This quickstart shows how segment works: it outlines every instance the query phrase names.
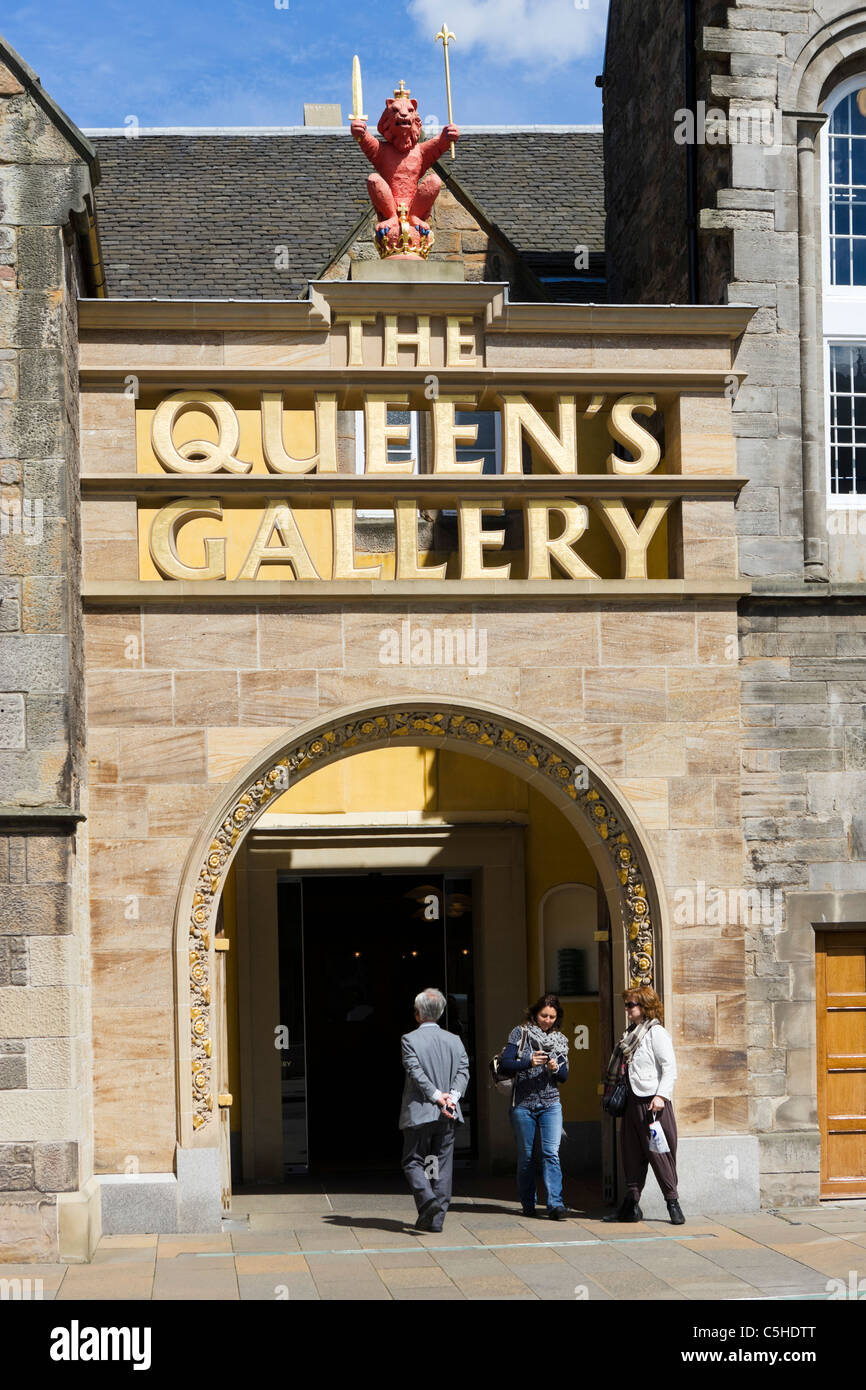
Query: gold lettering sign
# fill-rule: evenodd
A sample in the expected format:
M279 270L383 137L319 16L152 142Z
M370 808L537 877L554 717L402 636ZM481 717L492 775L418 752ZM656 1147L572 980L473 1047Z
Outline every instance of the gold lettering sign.
M331 526L330 558L323 547L313 545L321 510L294 507L288 499L273 499L256 511L233 509L231 498L178 498L158 509L147 530L149 557L160 577L190 581L279 579L344 581L380 579L387 573L399 580L440 581L448 577L449 561L428 560L418 547L419 506L414 498L396 498L393 503L394 546L382 560L356 555L356 516L363 498L335 496L326 499ZM513 578L595 580L603 577L577 550L591 529L588 505L564 496L555 498L528 498L510 514L523 517L524 546L508 553L516 558L496 564L487 552L506 550L506 527L485 528L485 516L507 516L503 500L453 498L458 542L454 577L466 581L508 580ZM622 579L647 579L649 547L671 504L655 499L638 525L622 502L597 499L590 504L601 525L602 537L622 558ZM252 537L236 551L234 563L228 563L229 545L245 523ZM213 522L204 536L195 524L204 518Z
M695 495L672 485L679 454L665 467L661 430L646 418L670 410L670 388L659 406L653 392L609 394L528 387L525 393L480 374L467 383L465 368L478 368L478 330L472 315L447 316L434 348L454 378L423 375L431 360L431 316L417 315L411 332L403 315L345 315L344 353L350 367L362 367L376 344L393 374L375 390L366 369L355 384L350 374L291 382L285 388L237 386L227 395L214 390L177 390L139 409L139 473L151 475L138 500L140 578L195 582L467 581L475 583L644 581L669 577L668 516L678 497ZM189 477L188 497L154 489L153 477ZM406 378L394 381L393 368L411 356Z

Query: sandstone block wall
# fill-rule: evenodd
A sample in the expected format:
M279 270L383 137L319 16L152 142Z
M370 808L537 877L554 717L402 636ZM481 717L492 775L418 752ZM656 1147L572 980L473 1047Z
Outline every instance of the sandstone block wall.
M175 896L190 843L226 784L257 752L295 724L355 704L406 695L488 701L541 721L572 739L602 766L647 831L661 867L659 890L673 910L677 891L701 878L726 886L742 884L744 868L736 814L740 758L737 665L729 656L736 615L731 601L642 608L612 603L572 608L549 602L516 610L479 604L448 608L377 603L360 610L300 605L289 611L168 605L86 613L90 770L90 872L93 978L96 1172L124 1171L131 1157L146 1171L171 1170L175 1139L175 1082L172 930ZM747 1126L744 928L691 923L673 927L665 944L672 980L669 1020L680 1049L679 1107L685 1131L704 1133L743 1132ZM381 666L379 632L408 620L416 627L486 629L487 671Z

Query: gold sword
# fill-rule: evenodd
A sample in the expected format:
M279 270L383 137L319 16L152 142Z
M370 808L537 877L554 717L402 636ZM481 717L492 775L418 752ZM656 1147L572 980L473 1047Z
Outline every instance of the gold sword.
M363 99L360 63L358 55L353 55L352 84L353 113L349 119L367 121L367 116L362 111Z

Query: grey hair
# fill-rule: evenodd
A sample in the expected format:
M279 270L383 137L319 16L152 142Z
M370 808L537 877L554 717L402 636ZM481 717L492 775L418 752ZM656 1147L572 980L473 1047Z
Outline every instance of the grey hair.
M430 988L425 990L416 996L414 1007L422 1021L437 1021L442 1015L446 1007L446 1000L444 996L438 989Z

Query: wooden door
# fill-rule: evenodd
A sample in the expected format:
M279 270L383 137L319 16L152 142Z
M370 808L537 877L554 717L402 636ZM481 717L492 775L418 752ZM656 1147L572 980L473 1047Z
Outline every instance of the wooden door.
M816 932L818 1102L821 1137L821 1197L866 1197L866 931Z

